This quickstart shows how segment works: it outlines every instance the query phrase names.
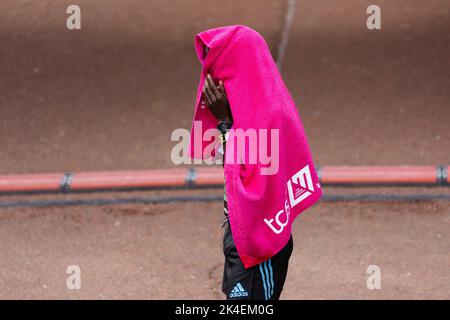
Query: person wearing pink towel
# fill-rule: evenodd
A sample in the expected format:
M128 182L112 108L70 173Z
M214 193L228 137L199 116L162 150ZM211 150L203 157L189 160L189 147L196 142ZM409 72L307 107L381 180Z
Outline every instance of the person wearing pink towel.
M206 30L195 36L195 48L202 67L189 146L189 157L210 160L217 156L216 150L223 155L224 179L224 218L223 252L225 257L222 290L228 300L279 300L285 282L290 258L293 250L292 223L297 216L319 200L322 193L305 134L296 106L285 85L264 39L258 32L244 25L233 25ZM204 139L210 129L217 130L221 146L209 154L209 141ZM248 137L257 137L257 144L245 144ZM252 157L251 152L257 153L257 161ZM244 132L244 139L238 136Z
M288 264L293 248L293 243L292 234L289 241L281 251L271 258L254 266L249 268L245 268L238 254L233 238L229 222L226 192L226 182L225 180L224 197L224 210L225 218L222 224L224 229L223 248L225 258L222 288L223 292L229 300L241 300L245 299L260 300L278 300L282 291L286 277L288 268ZM227 131L232 128L233 119L222 81L220 79L217 87L210 74L208 74L204 86L203 93L206 104L208 108L218 121L218 129L222 135L226 135ZM222 141L223 155L226 152L226 140L225 137ZM225 157L223 156L223 165L225 165ZM206 46L205 50L207 53L208 49Z

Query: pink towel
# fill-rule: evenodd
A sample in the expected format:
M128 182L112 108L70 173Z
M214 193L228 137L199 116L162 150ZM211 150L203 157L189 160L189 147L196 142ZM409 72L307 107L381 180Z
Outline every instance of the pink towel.
M228 203L228 211L232 233L240 258L246 268L256 265L270 258L283 248L289 240L293 221L302 212L319 200L322 194L317 174L313 163L306 136L295 104L274 62L266 42L258 32L244 25L234 25L215 28L198 33L195 38L195 47L202 69L195 108L194 120L198 124L192 126L189 153L191 158L208 159L204 155L205 148L212 142L202 139L205 130L217 128L217 121L207 108L201 108L202 89L207 73L211 74L217 86L219 80L223 81L233 116L233 130L227 143L225 169L226 190ZM278 155L278 164L273 160L272 167L258 157L256 164L250 161L250 148L246 145L243 152L238 150L237 129L254 130L258 133L267 130L267 143L273 159ZM236 154L244 157L245 163L238 163ZM270 140L271 132L280 139ZM209 47L209 52L205 54L204 46ZM264 143L261 138L259 143Z

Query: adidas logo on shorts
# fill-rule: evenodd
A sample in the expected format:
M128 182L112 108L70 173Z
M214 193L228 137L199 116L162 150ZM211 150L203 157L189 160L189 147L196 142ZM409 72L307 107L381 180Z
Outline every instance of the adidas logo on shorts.
M236 285L231 292L229 296L230 298L241 297L248 296L248 292L246 292L240 283L240 282L236 284Z

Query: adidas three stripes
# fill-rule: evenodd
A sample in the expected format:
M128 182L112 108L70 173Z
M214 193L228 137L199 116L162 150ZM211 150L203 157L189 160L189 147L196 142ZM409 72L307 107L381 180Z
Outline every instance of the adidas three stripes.
M224 227L223 249L225 257L222 290L228 300L242 300L246 299L257 300L278 300L282 291L286 277L288 268L288 264L293 248L293 242L292 235L286 246L276 255L260 264L247 269L243 265L237 252L231 232L229 223L226 223Z

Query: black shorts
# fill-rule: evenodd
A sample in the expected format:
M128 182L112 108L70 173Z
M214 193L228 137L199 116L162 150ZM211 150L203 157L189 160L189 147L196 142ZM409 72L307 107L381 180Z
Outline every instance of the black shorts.
M286 277L288 268L288 264L293 248L293 241L292 236L284 248L273 257L255 266L246 269L243 264L237 252L230 228L229 223L225 223L224 229L223 248L225 258L222 290L228 300L278 300L282 291Z

